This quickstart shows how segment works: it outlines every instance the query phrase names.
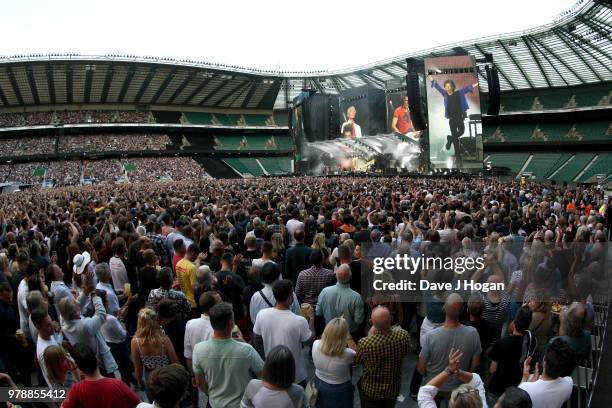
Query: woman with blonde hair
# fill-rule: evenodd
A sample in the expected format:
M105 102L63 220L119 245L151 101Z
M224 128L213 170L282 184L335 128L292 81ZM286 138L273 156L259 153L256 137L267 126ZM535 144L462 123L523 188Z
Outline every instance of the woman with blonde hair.
M273 247L272 256L273 261L280 265L284 265L285 248L283 240L283 237L281 233L275 232L277 233L272 234L270 242L271 242Z
M43 355L44 362L47 369L47 376L52 387L71 387L75 382L79 381L78 372L75 362L69 354L59 345L53 345L46 348Z
M315 341L312 347L312 355L315 368L315 382L319 392L316 407L321 408L332 407L336 408L353 407L353 398L354 392L351 380L351 369L356 353L356 345L350 334L348 324L344 318L333 318L326 326L320 340Z
M131 350L132 358L135 368L137 381L140 388L144 388L148 398L152 401L151 395L148 389L148 379L150 375L156 368L179 362L173 346L170 340L166 335L162 333L161 328L156 311L149 308L144 308L139 311L138 316L136 333L131 341Z
M329 268L331 266L328 261L330 254L330 250L326 246L326 239L324 233L317 233L313 239L313 243L311 246L313 249L321 251L323 253L324 265L325 268Z

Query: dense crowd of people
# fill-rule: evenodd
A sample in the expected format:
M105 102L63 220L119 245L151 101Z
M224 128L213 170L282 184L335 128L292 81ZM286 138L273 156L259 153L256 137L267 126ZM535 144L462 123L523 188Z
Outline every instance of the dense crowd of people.
M170 144L170 140L168 136L164 134L103 134L99 135L89 135L67 136L61 137L59 140L58 153L81 152L95 152L118 151L128 151L132 150L145 151L153 150L157 151L166 149L166 145Z
M0 158L32 156L44 154L69 153L109 152L118 151L157 151L164 150L171 141L167 134L101 134L99 135L75 135L56 137L25 137L4 139L0 139Z
M32 385L32 372L38 372L38 386L69 388L64 407L302 407L306 406L348 408L359 402L361 407L394 407L406 384L419 407L447 406L451 408L511 407L560 408L573 395L572 370L590 356L598 290L607 291L608 241L612 225L612 202L600 189L489 180L337 177L153 182L143 175L140 183L70 187L27 191L0 196L0 326L3 332L0 355L2 378L15 387ZM437 285L419 292L417 301L406 302L397 294L367 291L366 285L374 258L395 256L484 257L484 264L462 271L424 265L414 277ZM486 284L505 283L505 290L455 290L456 282L469 279ZM411 353L419 354L415 371L407 374L401 367ZM391 281L401 271L388 270ZM150 171L161 164L151 158Z
M150 112L138 111L106 110L56 110L58 111L36 112L0 113L0 127L13 127L58 124L100 123L148 123L154 121Z
M47 162L36 162L5 164L0 164L0 182L20 182L26 184L40 185L45 181L52 186L75 186L83 183L90 184L124 182L152 182L168 180L197 180L208 176L200 165L190 157L157 157L151 158L104 159L96 160L67 160Z

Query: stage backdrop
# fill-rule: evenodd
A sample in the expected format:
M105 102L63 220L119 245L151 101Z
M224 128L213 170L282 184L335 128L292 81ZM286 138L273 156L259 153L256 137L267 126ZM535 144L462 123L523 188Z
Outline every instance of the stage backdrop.
M467 55L425 59L425 73L427 77L427 101L428 107L430 160L432 169L448 168L457 169L482 168L482 130L478 80L474 57Z

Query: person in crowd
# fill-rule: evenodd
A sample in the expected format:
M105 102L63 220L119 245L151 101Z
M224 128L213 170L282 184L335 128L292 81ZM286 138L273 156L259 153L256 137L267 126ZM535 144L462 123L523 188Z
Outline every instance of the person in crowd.
M391 327L392 315L388 308L379 305L373 310L371 315L372 327L369 331L367 336L361 339L358 344L355 363L363 365L363 375L358 384L360 400L362 408L394 408L400 389L401 377L401 368L403 357L410 351L410 336L406 331L397 326Z
M576 364L580 363L591 354L591 337L590 332L585 329L586 313L586 308L582 303L574 302L569 307L566 312L562 314L561 326L559 336L552 338L549 343L551 343L560 338L568 344L574 350L576 357Z
M173 280L172 271L169 267L163 267L157 273L157 277L160 287L156 289L151 290L145 306L155 310L158 304L165 299L169 299L176 302L179 308L180 313L184 319L188 319L191 314L191 306L186 296L183 292L172 289Z
M148 298L150 291L159 287L159 283L157 281L157 269L158 257L153 249L145 249L142 253L142 260L144 263L143 267L139 268L138 272L139 292L139 296L143 299L143 303Z
M124 239L118 236L113 242L111 246L113 255L109 262L113 285L117 294L121 294L124 292L126 285L131 283L135 274L132 266L128 261L126 257L127 249L126 243ZM132 290L136 290L135 286Z
M469 321L468 325L474 327L478 332L482 349L485 353L493 343L496 338L496 326L483 318L483 314L485 306L482 296L478 293L475 293L470 296L468 303L468 307Z
M158 304L156 310L161 328L163 332L170 340L181 365L185 363L183 355L184 351L184 338L186 326L186 322L183 320L178 311L178 305L173 301L166 299Z
M213 306L209 312L210 323L213 329L213 335L211 339L196 344L193 350L192 359L192 367L196 383L199 389L208 395L210 407L219 407L238 408L249 383L254 377L258 377L263 369L264 363L259 355L251 345L233 339L234 322L232 305L227 303L221 303Z
M267 263L263 268L261 274L262 281L264 288L254 294L251 299L249 307L250 311L250 317L253 324L255 324L256 319L260 311L267 308L273 308L276 304L276 300L273 294L273 284L280 279L280 269L278 265L271 263ZM302 316L300 305L296 295L293 292L293 301L291 302L290 309L293 313L299 316Z
M53 345L46 347L46 348L43 354L43 361L46 372L49 388L61 387L70 388L75 382L80 380L77 368L73 358L70 355L61 345ZM41 365L42 370L43 365Z
M304 240L305 234L303 228L296 229L294 234L291 235L296 242L286 252L285 259L284 276L288 279L295 283L300 272L307 269L311 266L310 255L313 250L305 245Z
M512 332L508 335L498 340L493 346L489 354L491 361L490 371L492 375L489 386L489 391L494 395L499 396L503 393L505 389L511 386L518 386L521 380L522 372L521 358L522 358L524 344L535 346L536 340L528 329L532 319L532 313L529 307L525 305L519 308L511 325ZM535 347L530 350L534 351ZM531 351L527 350L527 354Z
M105 322L101 327L101 331L104 338L118 367L121 378L127 385L134 384L138 384L133 374L134 369L129 348L128 332L125 326L125 318L129 311L130 307L136 307L135 298L134 294L126 302L122 308L118 311L116 316L111 314L107 314ZM108 298L105 292L99 292L100 297L103 298L104 305L108 310Z
M287 221L285 228L286 228L287 235L290 241L290 246L294 246L300 242L299 236L296 236L296 232L300 231L304 232L304 227L305 227L304 223L300 219L300 212L298 208L294 208L291 212L291 219ZM302 242L303 240L303 234L302 236Z
M115 315L118 313L120 307L119 300L111 283L111 273L109 265L105 263L100 263L96 265L95 269L98 282L95 289L104 291L106 293L106 297L107 305L106 310L108 314Z
M97 357L102 363L102 368L107 375L112 375L117 371L118 367L107 344L102 334L101 329L105 322L107 314L102 299L90 285L87 285L85 291L79 296L79 303L76 302L74 298L64 298L60 301L59 308L63 319L62 330L63 335L73 347L82 343L88 346L91 350L95 350ZM89 300L93 304L94 310L94 315L90 317L85 317L81 315L81 304Z
M319 250L313 250L310 255L310 259L311 267L300 272L298 276L295 291L300 303L309 303L313 308L316 306L319 294L326 287L335 284L336 278L332 270L323 268L324 254Z
M306 396L303 388L295 384L295 360L291 351L287 346L279 345L273 348L268 354L264 363L261 375L261 380L255 378L249 382L245 390L240 406L242 408L252 408L281 407L301 408L306 405Z
M74 384L68 393L66 398L62 403L62 407L69 408L91 407L96 408L135 408L140 402L140 398L126 385L121 380L102 376L98 367L98 359L95 352L85 343L74 345L71 354L75 362L82 380Z
M336 285L323 288L319 296L315 311L318 316L323 316L327 325L331 320L342 316L346 320L352 337L358 340L361 338L359 330L365 318L364 309L364 304L360 294L351 289L349 285L351 280L351 271L348 264L343 264L336 270L336 277L337 281Z
M191 244L187 249L185 257L176 264L176 274L181 290L187 298L192 309L197 307L194 296L194 291L196 283L196 273L197 267L195 263L200 252L200 248L195 244Z
M539 370L539 364L536 364L535 372L530 375L532 358L529 357L524 361L522 381L519 385L519 388L527 392L531 399L534 408L561 408L566 401L571 397L573 385L573 381L570 375L575 367L576 356L574 350L565 342L561 339L557 339L551 343L545 353L543 361L543 370L541 376Z
M349 325L345 319L337 317L330 320L327 324L320 340L315 340L312 347L312 357L315 368L316 386L319 393L315 407L322 408L334 407L343 408L349 408L353 407L354 388L351 379L351 369L355 358L357 347L349 331Z
M451 349L448 358L448 364L446 368L433 378L424 386L419 389L418 401L419 408L437 408L435 398L441 386L453 377L462 383L455 389L451 393L448 404L448 408L477 408L486 407L486 395L483 382L478 374L464 371L460 369L460 366L462 354L460 350L455 349Z
M474 372L480 364L482 350L478 333L475 328L460 323L460 317L463 307L463 299L457 293L451 293L446 299L444 305L445 320L443 325L427 333L424 337L417 367L427 382L445 369L447 362L447 351L452 348L461 350L460 368L465 371ZM440 394L443 398L448 397L449 393L461 383L456 379L450 379L439 388Z
M490 290L482 293L484 304L483 318L495 327L495 338L500 338L503 325L508 315L510 299L505 291L495 290ZM495 275L492 275L487 278L487 283L494 285L504 282L499 276Z
M533 404L531 398L527 392L520 388L512 386L514 387L508 387L499 399L498 399L493 408L532 408Z
M272 289L276 304L272 307L261 310L256 316L253 333L262 337L265 355L274 347L278 345L286 345L291 351L296 361L296 382L305 388L307 375L303 352L304 344L310 344L314 339L313 322L308 322L304 317L294 314L290 309L291 303L295 300L291 281L285 279L274 282Z
M226 251L221 258L221 269L215 275L216 281L215 288L225 300L233 304L234 308L234 317L240 328L244 331L246 327L246 323L244 320L246 316L242 302L242 296L245 286L244 281L241 276L236 273L241 257L235 256Z
M63 342L61 336L56 335L56 331L52 321L45 309L41 308L34 309L31 315L31 319L38 332L38 340L36 344L36 356L38 364L42 372L44 378L48 386L52 388L53 384L49 379L47 367L44 360L44 353L47 348L54 345L59 345Z
M174 250L172 258L172 269L176 274L176 264L184 258L186 254L187 250L184 240L179 238L180 239L176 239L173 243L173 248Z
M146 392L148 399L152 399L147 380L156 368L179 362L172 343L168 337L162 333L157 313L153 310L145 307L138 312L138 326L135 334L131 341L131 346L132 360L134 364L138 386Z
M166 366L160 367L154 370L148 380L148 387L154 400L152 403L141 402L136 408L178 408L186 393L190 382L190 376L188 371L180 364L171 364Z
M62 269L56 264L51 263L46 269L45 272L45 280L50 282L49 288L53 301L54 307L56 310L56 315L60 317L59 304L62 298L69 297L73 297L73 294L69 287L65 284L64 279L64 275Z

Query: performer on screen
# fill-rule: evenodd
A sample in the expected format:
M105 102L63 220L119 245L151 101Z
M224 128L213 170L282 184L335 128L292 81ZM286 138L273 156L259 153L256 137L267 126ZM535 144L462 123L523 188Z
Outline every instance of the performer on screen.
M341 127L341 131L342 137L347 138L353 138L362 136L360 126L355 122L356 114L356 108L351 105L347 109L345 116L345 121Z
M394 132L404 134L414 130L412 122L409 111L409 100L408 96L403 96L403 104L395 109L392 120L391 127Z
M431 86L437 90L441 94L444 99L445 111L445 116L448 120L451 134L447 136L447 142L445 146L446 150L450 150L451 143L454 147L456 164L460 165L462 164L459 139L465 132L465 126L464 122L467 117L467 112L469 107L465 93L471 93L478 86L477 82L472 85L457 90L454 81L450 80L445 80L443 89L438 83L430 74L428 78L431 82Z

